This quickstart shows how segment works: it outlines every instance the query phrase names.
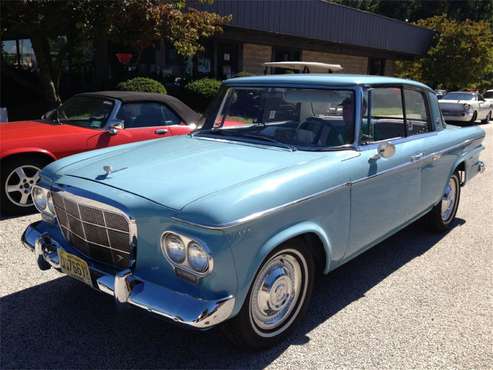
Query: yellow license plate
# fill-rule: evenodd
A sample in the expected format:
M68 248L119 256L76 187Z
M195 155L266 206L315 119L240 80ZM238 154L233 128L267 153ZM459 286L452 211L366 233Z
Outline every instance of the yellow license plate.
M61 269L64 273L85 283L92 286L92 282L88 265L86 261L59 248L58 251L59 258Z

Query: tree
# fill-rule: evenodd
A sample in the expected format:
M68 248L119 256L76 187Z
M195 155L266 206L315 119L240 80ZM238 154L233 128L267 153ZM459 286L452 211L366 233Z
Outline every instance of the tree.
M454 89L480 89L493 84L491 80L491 73L493 73L493 33L489 23L484 21L475 22L468 20L462 22L451 20L444 16L435 16L415 23L419 26L429 28L436 32L431 46L424 57L411 61L396 62L397 74L401 77L410 78L421 81L436 88Z
M481 0L402 0L398 1L392 0L333 0L334 2L359 9L372 12L404 21L414 22L420 19L424 19L439 15L446 15L447 18L462 21L468 19L477 21L482 20L490 22L493 28L493 2Z
M42 90L48 103L55 106L60 102L59 93L59 80L62 69L62 64L69 51L75 49L85 40L93 40L97 50L102 50L109 39L136 51L138 61L143 49L159 39L165 38L174 46L181 55L190 56L202 49L201 41L222 31L222 25L230 19L210 12L197 10L187 6L186 0L122 0L118 1L82 0L18 0L1 3L2 19L2 35L20 35L31 38L34 52L38 63ZM51 44L60 37L65 41L54 59L52 55Z

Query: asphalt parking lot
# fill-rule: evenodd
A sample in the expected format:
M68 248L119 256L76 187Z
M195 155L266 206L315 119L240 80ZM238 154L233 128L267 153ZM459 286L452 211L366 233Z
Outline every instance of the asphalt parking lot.
M430 234L417 222L319 281L308 315L288 340L272 350L256 354L241 352L230 346L217 330L201 333L183 329L133 308L116 307L111 297L96 292L79 283L52 270L45 272L38 270L32 254L21 246L19 238L27 224L38 219L37 215L1 220L0 226L0 368L258 368L262 367L283 368L463 368L492 369L493 362L493 124L481 126L488 132L482 157L488 169L464 188L456 221L452 230L445 234Z

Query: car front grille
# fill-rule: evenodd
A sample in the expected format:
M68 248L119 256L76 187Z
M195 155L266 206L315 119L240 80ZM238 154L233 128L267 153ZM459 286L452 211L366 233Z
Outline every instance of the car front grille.
M53 192L53 201L58 222L64 237L75 248L83 254L98 262L104 263L119 268L125 268L130 267L134 252L133 250L135 231L134 226L123 212L111 206L64 192Z

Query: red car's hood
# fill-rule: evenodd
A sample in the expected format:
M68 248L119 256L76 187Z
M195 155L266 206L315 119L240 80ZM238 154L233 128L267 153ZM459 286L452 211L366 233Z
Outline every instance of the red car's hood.
M64 135L83 132L87 132L88 129L66 124L59 125L41 121L36 121L23 121L9 122L0 124L0 138L2 144L6 144L10 141L28 141L29 139L36 140L45 137L63 136Z

